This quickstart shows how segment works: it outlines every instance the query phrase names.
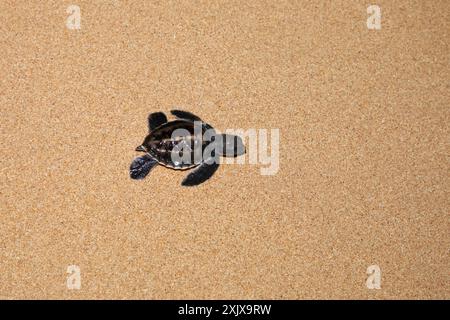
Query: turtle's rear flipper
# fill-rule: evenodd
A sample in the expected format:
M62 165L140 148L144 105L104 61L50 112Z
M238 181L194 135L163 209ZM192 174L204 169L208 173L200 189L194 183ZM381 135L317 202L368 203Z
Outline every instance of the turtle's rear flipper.
M198 185L206 181L207 180L215 173L219 166L219 162L218 159L214 160L210 158L210 161L204 162L197 168L192 172L186 176L186 178L182 181L182 185L185 186L193 186Z
M167 118L165 114L161 112L155 112L157 113L153 113L149 114L148 119L149 132L150 131L151 131L163 124L167 122Z
M201 121L201 119L197 116L189 112L180 110L171 110L171 114L180 119L184 119L192 121Z
M245 154L246 151L245 146L242 140L239 136L226 134L222 134L217 136L218 142L222 144L222 146L219 145L219 152L221 156L230 157L236 157Z
M139 180L145 178L154 166L155 167L158 163L158 162L147 154L146 155L138 157L135 158L132 162L130 166L130 177L133 179Z

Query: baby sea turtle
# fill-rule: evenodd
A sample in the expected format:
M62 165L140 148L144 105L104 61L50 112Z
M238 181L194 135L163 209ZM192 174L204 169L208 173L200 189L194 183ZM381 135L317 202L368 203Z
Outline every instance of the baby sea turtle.
M130 178L135 179L144 179L157 164L176 170L185 170L197 167L194 171L188 174L182 182L182 186L192 186L200 184L210 178L219 167L219 156L234 157L245 154L245 147L240 137L227 134L217 134L211 126L192 113L174 109L170 112L178 119L168 122L166 115L161 112L151 113L148 118L149 133L142 144L135 149L145 153L145 155L135 158L130 165Z

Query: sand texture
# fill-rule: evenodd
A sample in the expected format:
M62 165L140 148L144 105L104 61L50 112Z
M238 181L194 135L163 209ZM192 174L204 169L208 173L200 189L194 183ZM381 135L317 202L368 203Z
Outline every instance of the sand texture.
M0 298L59 299L300 299L305 298L410 299L450 298L450 127L450 1L376 1L382 11L381 30L367 29L367 1L77 1L0 1L1 210L0 233ZM261 175L262 164L223 165L208 182L189 189L179 185L187 173L157 167L141 182L129 178L129 165L147 132L146 116L152 111L168 112L175 107L191 111L221 131L230 128L279 130L279 171L273 175ZM68 29L66 8L73 3L81 8L81 29ZM367 289L367 268L373 264L381 268L381 289ZM81 289L67 288L67 267L76 264L81 270Z

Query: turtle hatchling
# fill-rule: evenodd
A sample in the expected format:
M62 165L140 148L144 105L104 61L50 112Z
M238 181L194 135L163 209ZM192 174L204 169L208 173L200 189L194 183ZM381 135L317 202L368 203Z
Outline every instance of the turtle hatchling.
M164 113L160 112L152 113L148 116L149 133L141 144L135 150L146 153L134 159L130 166L130 178L135 179L144 179L154 167L158 164L171 169L180 170L195 169L182 180L182 186L194 186L202 183L209 179L219 168L219 156L234 157L245 154L245 147L241 138L235 135L223 134L217 134L213 127L201 120L198 116L186 111L172 110L171 113L177 120L169 121Z

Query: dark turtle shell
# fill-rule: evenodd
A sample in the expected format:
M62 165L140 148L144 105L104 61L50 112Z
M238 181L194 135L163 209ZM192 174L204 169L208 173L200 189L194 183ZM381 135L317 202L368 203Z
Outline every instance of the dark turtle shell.
M195 122L187 120L174 120L176 121L167 122L154 129L145 139L142 145L146 152L161 164L174 169L188 169L199 165L202 161L202 156L205 149L211 142L204 137L206 131L211 129L210 133L214 133L212 127L205 123L198 121Z
M186 176L182 182L182 186L196 186L211 178L218 168L220 163L218 156L234 157L245 154L245 145L240 137L228 134L217 135L211 126L201 121L199 117L187 111L179 110L170 110L171 114L179 120L168 122L166 115L162 112L152 112L148 117L149 134L145 139L143 144L137 147L136 151L145 152L146 154L134 158L130 165L130 177L137 180L144 179L154 167L158 164L175 169L187 169L199 166Z

